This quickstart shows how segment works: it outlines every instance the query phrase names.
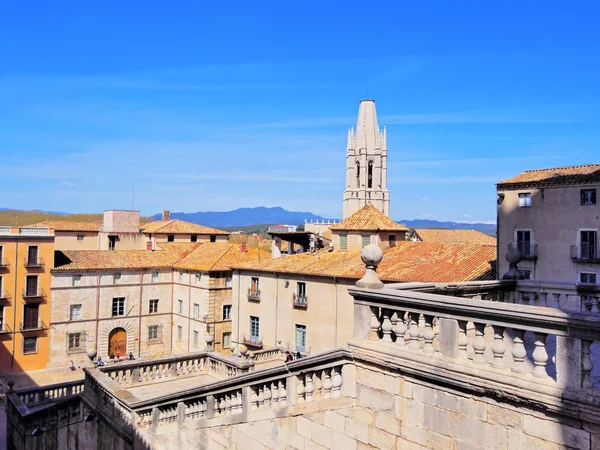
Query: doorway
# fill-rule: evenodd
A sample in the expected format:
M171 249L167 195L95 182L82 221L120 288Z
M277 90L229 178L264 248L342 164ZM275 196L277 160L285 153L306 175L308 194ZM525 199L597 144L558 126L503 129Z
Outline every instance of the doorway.
M118 353L122 357L126 355L127 345L127 332L122 328L115 328L110 332L109 337L109 355L112 354L116 357Z

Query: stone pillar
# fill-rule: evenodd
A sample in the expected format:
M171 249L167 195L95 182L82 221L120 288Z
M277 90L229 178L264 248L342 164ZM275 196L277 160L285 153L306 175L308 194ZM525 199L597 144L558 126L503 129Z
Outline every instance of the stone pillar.
M579 339L561 336L556 336L556 359L557 381L558 386L563 389L569 388L578 391L581 385L582 375L582 360L581 362L582 349L581 340Z
M439 349L443 356L455 359L458 355L458 340L459 332L456 320L443 318L439 318Z

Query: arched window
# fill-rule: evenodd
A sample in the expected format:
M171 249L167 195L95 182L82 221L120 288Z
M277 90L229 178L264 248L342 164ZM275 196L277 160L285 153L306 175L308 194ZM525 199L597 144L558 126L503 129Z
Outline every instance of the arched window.
M372 188L372 184L373 168L373 162L371 161L369 161L368 166L368 188Z
M360 164L357 160L356 165L356 187L360 187Z

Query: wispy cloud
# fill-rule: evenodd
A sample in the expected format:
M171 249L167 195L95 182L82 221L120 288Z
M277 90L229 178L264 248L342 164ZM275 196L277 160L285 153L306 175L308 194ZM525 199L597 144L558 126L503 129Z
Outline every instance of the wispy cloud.
M67 181L61 181L59 184L64 186L71 187L75 186L74 183Z

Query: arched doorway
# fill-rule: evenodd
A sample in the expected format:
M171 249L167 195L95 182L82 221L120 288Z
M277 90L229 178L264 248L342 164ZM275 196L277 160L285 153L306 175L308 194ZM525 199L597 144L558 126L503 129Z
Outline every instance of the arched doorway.
M112 354L116 357L118 353L121 357L126 355L127 345L127 332L122 328L115 328L110 332L109 337L109 355Z

